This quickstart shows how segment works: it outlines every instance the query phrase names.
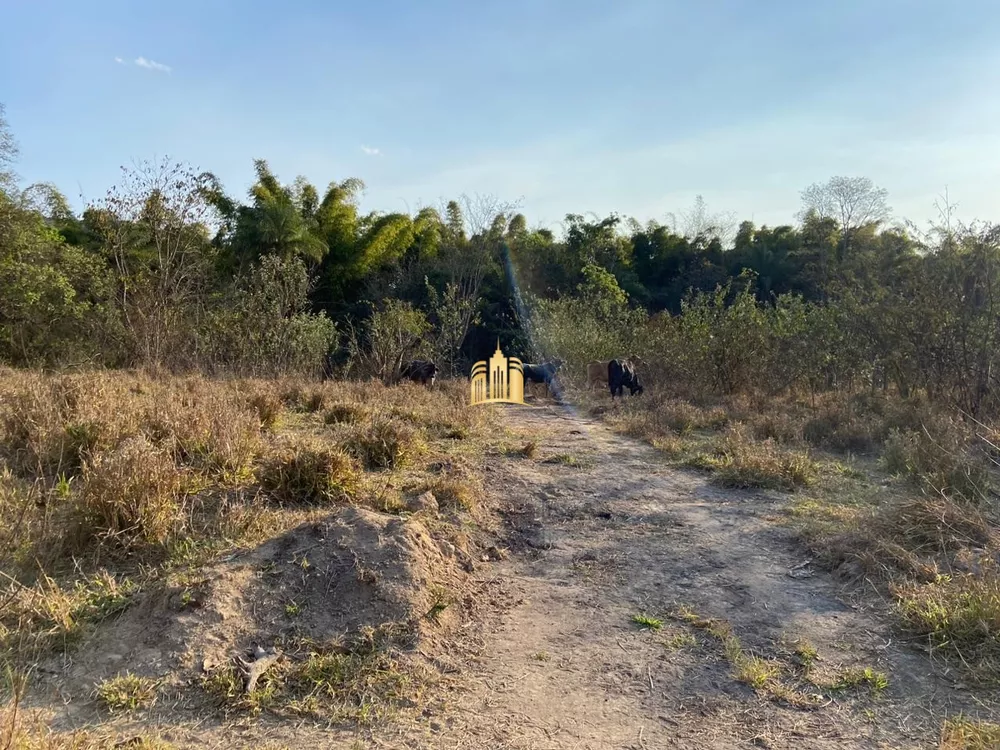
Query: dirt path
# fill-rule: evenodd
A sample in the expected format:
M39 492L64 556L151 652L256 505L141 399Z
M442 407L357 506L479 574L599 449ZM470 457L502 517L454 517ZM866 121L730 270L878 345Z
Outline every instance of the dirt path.
M787 573L805 560L788 533L771 519L784 500L712 488L700 475L667 468L654 450L558 406L512 407L506 414L513 425L537 436L539 454L534 460L512 459L494 471L496 485L520 505L511 539L525 543L509 560L488 570L492 591L512 601L495 623L478 634L478 656L470 667L471 681L447 709L428 718L432 730L421 747L549 749L562 748L933 748L941 716L960 710L968 697L942 677L928 677L930 661L912 645L899 644L883 621L841 600L837 583L825 572L797 579ZM820 692L819 706L795 707L767 687L757 690L739 681L718 637L668 616L680 604L699 616L727 620L745 652L783 664L781 683L804 695ZM819 682L832 682L847 667L870 667L888 675L889 685L878 697L864 687L821 691L801 677L793 642L814 645L819 657L809 674ZM662 630L641 629L630 620L641 612L663 620Z

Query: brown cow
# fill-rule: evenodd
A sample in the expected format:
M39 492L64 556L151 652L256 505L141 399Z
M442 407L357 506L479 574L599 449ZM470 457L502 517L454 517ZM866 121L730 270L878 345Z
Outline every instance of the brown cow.
M608 382L608 362L594 361L587 364L587 385L591 390L595 384L602 384L606 385Z

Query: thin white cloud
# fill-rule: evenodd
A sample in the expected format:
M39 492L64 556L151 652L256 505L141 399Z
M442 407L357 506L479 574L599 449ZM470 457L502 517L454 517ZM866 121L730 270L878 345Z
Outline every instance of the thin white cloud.
M364 154L371 156L380 156L381 154L380 149L363 145L362 144L361 149Z
M119 64L125 64L123 59L120 57L116 56L114 59L115 62Z
M148 69L167 73L171 72L171 67L167 65L150 60L141 56L134 60L135 65Z

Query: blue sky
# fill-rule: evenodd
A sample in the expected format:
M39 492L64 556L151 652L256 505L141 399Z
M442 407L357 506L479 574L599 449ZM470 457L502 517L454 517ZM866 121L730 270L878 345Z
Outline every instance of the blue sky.
M285 183L302 173L319 186L354 175L366 181L365 209L412 210L466 193L489 193L519 203L531 223L554 226L567 212L621 213L645 220L684 210L702 193L709 208L772 224L793 220L802 187L836 174L865 175L888 189L895 213L922 222L934 214L933 201L947 186L962 218L999 219L1000 91L1000 4L992 0L813 0L620 0L509 0L502 2L370 0L364 2L175 0L153 4L135 0L6 2L0 32L0 98L22 150L17 169L24 182L53 181L74 201L99 198L118 178L120 164L167 155L218 174L232 194L244 195L252 179L252 158L265 158Z

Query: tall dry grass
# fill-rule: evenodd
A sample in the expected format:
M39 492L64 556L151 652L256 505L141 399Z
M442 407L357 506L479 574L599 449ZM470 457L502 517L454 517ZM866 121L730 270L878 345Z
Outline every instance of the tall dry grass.
M135 372L97 372L53 375L0 369L0 639L0 668L21 676L46 651L75 648L95 625L127 608L135 593L179 566L196 566L235 546L253 545L297 525L318 507L330 509L350 502L397 513L405 508L400 494L437 477L427 464L443 464L442 451L457 455L477 441L490 439L489 408L465 409L465 382L442 383L430 388L408 383L390 387L380 383L243 380L159 377ZM443 509L473 511L479 506L469 484L449 486L437 479Z

